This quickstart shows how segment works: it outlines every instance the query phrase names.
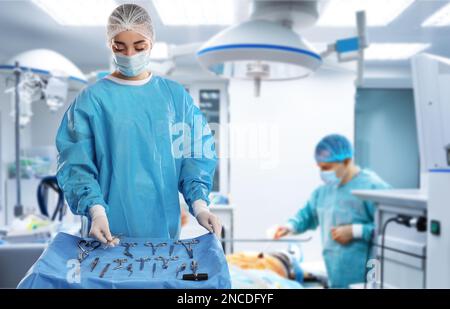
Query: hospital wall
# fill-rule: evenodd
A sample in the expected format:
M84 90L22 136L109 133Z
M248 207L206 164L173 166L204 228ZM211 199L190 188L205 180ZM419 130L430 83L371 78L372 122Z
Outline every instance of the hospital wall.
M420 164L413 91L410 87L389 89L382 87L378 88L358 88L356 98L355 123L355 160L361 167L365 167L375 170L383 179L396 188L419 188L420 182Z
M245 128L257 126L263 135L264 128L274 134L270 141L255 142L257 135L244 132L231 135L231 151L233 155L244 143L238 140L247 139L247 148L262 147L259 160L249 149L250 157L236 156L231 158L231 190L230 197L232 204L236 205L235 238L265 238L267 229L277 223L283 223L299 209L303 206L314 189L321 184L317 167L313 157L315 144L325 135L336 132L348 136L352 141L354 132L355 78L353 74L322 71L307 79L282 82L263 82L260 97L254 98L253 82L241 81L231 81L229 89L230 107L230 120L233 125L241 125ZM305 234L313 236L312 240L302 246L306 260L316 260L321 258L320 234L316 231ZM236 246L236 250L286 249L286 245L273 245L266 247L244 243ZM271 146L270 153L264 152L267 143Z

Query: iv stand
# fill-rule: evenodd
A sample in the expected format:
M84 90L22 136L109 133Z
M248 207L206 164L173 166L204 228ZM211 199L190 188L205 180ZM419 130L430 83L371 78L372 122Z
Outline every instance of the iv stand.
M15 157L16 179L16 204L14 208L14 216L17 217L23 215L23 206L21 200L21 182L20 159L20 107L19 86L21 74L21 71L19 66L19 62L16 61L14 70L15 80Z

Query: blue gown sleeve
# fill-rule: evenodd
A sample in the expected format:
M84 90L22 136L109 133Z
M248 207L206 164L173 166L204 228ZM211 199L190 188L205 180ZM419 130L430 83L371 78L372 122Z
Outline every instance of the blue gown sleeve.
M308 230L317 228L319 224L317 212L317 207L318 189L313 192L313 193L308 201L303 208L298 211L296 215L288 220L288 224L292 227L295 234L302 233Z
M97 103L94 97L86 89L77 96L77 97L66 112L59 127L56 138L56 145L58 152L58 161L57 178L58 184L62 190L69 206L73 213L77 215L88 215L89 208L97 204L104 206L107 212L108 208L104 200L98 181L98 171L95 162L95 157L94 134L92 131L90 120Z
M371 223L362 224L363 229L362 238L364 240L368 242L372 241L372 240L374 233L375 226L373 222L374 222L375 211L376 211L375 203L370 201L364 201L367 213L368 213L371 219ZM385 182L380 179L379 180L372 184L372 189L387 189L391 188L391 186Z
M208 196L213 186L214 175L217 162L217 156L215 150L214 138L208 125L205 117L200 110L194 103L192 97L184 90L185 112L185 120L190 130L190 145L185 145L184 148L179 179L179 191L182 193L191 213L193 213L192 205L195 200L204 200L209 205L209 200Z
M363 228L362 239L368 242L370 242L372 239L374 231L374 225L373 220L375 211L375 207L373 202L364 202L366 203L366 207L368 210L372 219L372 222L363 224L362 225Z

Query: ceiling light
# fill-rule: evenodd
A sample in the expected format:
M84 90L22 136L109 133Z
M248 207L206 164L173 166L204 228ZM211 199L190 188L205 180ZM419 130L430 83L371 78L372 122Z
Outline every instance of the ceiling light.
M439 27L450 26L450 4L447 4L428 18L422 23L422 27Z
M204 25L231 25L234 21L234 0L197 0L193 1L179 0L152 0L164 25L179 26L185 25L189 26Z
M79 0L75 1L71 0L32 0L32 2L43 10L57 22L62 25L67 26L103 26L107 24L107 20L112 11L114 10L117 5L115 1L111 0Z
M197 52L197 58L206 69L217 75L228 78L272 80L282 80L306 77L317 69L322 63L321 56L301 37L295 32L276 23L262 20L251 20L227 29L217 34L204 44Z
M368 26L386 26L395 19L412 4L414 0L337 0L331 0L329 4L325 8L317 24L319 26L329 27L333 26L342 27L355 25L355 15L357 11L366 11Z

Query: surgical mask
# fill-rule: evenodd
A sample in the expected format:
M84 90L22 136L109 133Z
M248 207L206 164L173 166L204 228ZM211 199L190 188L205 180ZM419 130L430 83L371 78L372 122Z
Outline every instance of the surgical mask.
M144 51L136 54L132 56L126 56L119 53L114 53L113 57L116 65L119 71L124 75L128 77L133 77L138 75L145 71L150 61L150 51Z
M333 170L329 170L331 171L322 171L320 172L320 176L323 182L328 185L337 185L340 183L342 179L336 176L336 172Z

